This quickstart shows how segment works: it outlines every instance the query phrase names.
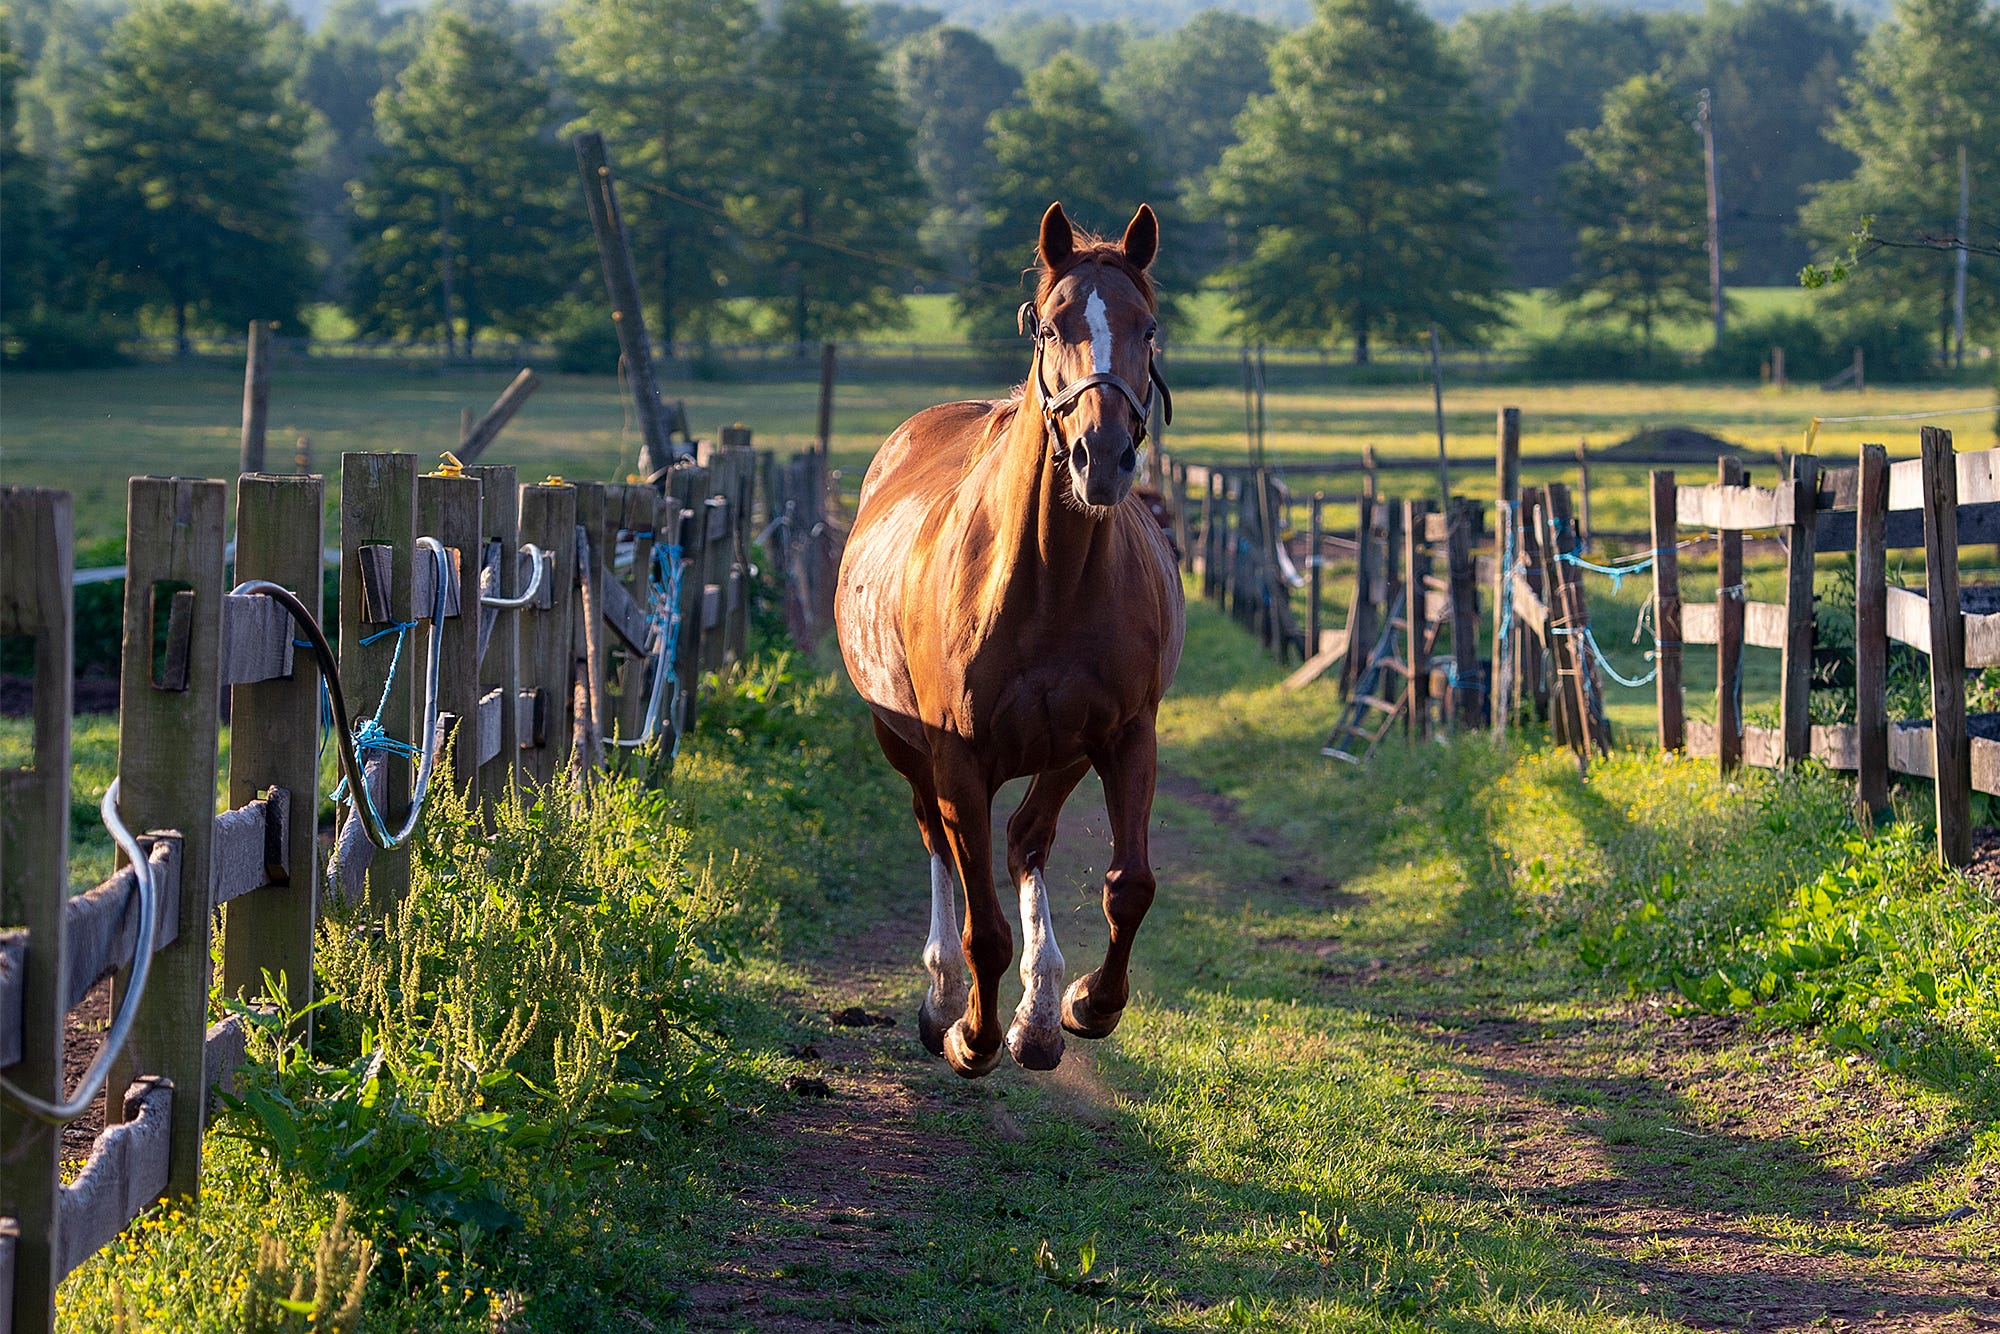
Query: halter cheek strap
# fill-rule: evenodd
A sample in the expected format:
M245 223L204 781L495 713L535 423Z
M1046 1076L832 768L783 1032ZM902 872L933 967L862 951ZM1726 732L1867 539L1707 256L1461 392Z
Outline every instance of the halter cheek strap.
M1135 413L1138 423L1134 441L1135 447L1144 444L1151 407L1124 378L1111 371L1099 371L1071 383L1053 395L1048 394L1042 379L1042 350L1046 341L1041 335L1039 318L1033 302L1023 302L1017 313L1017 325L1022 333L1035 339L1033 373L1042 401L1042 412L1046 423L1053 434L1058 416L1088 391L1103 386L1114 388L1124 397ZM1160 396L1164 423L1171 425L1173 413L1171 393L1160 370L1153 349L1148 350L1148 380ZM1034 332L1030 333L1030 321L1034 322Z

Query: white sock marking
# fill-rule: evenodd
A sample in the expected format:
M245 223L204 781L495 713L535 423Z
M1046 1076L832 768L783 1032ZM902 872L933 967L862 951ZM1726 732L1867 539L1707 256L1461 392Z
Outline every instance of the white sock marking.
M1092 373L1112 372L1112 334L1107 317L1107 307L1094 286L1086 301L1085 314L1091 334Z
M1015 1015L1015 1025L1052 1031L1060 1022L1060 1006L1065 964L1055 941L1044 874L1037 868L1023 877L1020 883L1020 915L1024 940L1019 969L1025 992Z
M965 966L959 924L956 888L952 873L943 860L933 854L930 862L932 897L930 932L923 952L923 960L939 1002L939 1012L949 1020L962 1014L966 993Z

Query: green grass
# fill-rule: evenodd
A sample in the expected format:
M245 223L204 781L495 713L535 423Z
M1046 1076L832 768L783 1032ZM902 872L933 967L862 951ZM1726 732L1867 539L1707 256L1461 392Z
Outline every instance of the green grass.
M226 366L196 364L68 373L9 372L0 427L0 483L61 487L74 493L79 539L115 539L121 534L126 478L137 473L233 476L238 457L241 372ZM1448 385L1446 403L1447 446L1465 492L1480 495L1489 484L1495 411L1505 404L1522 408L1527 481L1573 479L1573 468L1532 463L1535 456L1570 456L1579 438L1603 448L1648 426L1691 425L1763 453L1799 449L1810 418L1978 406L1993 401L1990 388L1945 385L1872 388L1863 395L1725 384L1516 386ZM336 475L341 451L398 449L429 461L456 442L461 408L484 410L510 377L504 372L281 364L273 372L269 466L288 469L298 437L310 438L314 469ZM1429 383L1412 373L1405 382L1361 387L1276 382L1267 402L1267 457L1286 464L1356 460L1366 444L1386 458L1435 458L1435 428ZM551 375L482 461L515 464L526 481L553 473L581 480L623 481L637 456L637 439L614 379ZM834 461L851 496L876 446L908 415L932 403L1007 393L1006 377L976 382L871 376L842 382L836 394ZM758 444L783 451L804 447L816 429L817 383L671 383L665 392L687 401L691 423L705 436L737 420L753 426ZM1176 456L1201 463L1244 460L1241 390L1183 382L1176 390L1176 421L1163 442ZM1593 468L1593 518L1604 531L1644 528L1643 470L1599 462ZM1862 439L1884 440L1895 458L1915 453L1913 424L1829 425L1820 431L1818 453L1832 464L1849 462ZM1994 444L1990 416L1948 418L1962 450ZM1435 484L1428 472L1389 476L1389 494L1432 495ZM1330 523L1351 524L1351 515L1337 509ZM1350 493L1351 477L1330 488Z
M1921 830L1869 839L1850 826L1841 779L1814 771L1717 779L1711 765L1631 751L1580 777L1566 753L1475 738L1382 752L1365 773L1329 767L1316 750L1338 704L1324 688L1290 694L1241 632L1197 605L1181 679L1161 714L1164 764L1236 808L1226 819L1176 786L1157 803L1161 895L1139 941L1134 1007L1117 1035L1088 1049L1111 1098L1086 1116L1060 1086L1006 1069L970 1085L929 1064L910 1074L909 1130L952 1147L938 1186L866 1224L872 1247L859 1268L792 1215L754 1202L794 1152L781 1079L811 1069L787 1051L832 1033L813 1010L860 932L923 894L906 804L845 688L769 663L717 698L663 800L614 784L581 827L547 812L519 819L491 846L446 836L419 860L418 906L376 939L330 927L327 989L346 998L310 1068L260 1075L275 1092L319 1090L306 1124L329 1145L367 1027L390 1054L372 1145L423 1142L434 1198L407 1182L346 1192L384 1260L369 1288L371 1320L394 1329L515 1329L673 1328L687 1290L721 1266L784 1254L773 1297L793 1317L953 1329L1656 1330L1728 1310L1669 1224L1678 1211L1803 1262L1837 1264L1850 1291L1941 1261L1911 1254L1897 1229L1971 1203L1973 1219L1921 1243L1928 1253L1977 1255L1996 1239L1979 1184L1999 1161L1994 903L1982 889L1921 865ZM199 1217L158 1212L69 1282L64 1329L109 1329L114 1292L176 1330L231 1328L263 1232L306 1254L334 1216L326 1160L274 1147L253 1120L231 1112L218 1123ZM1524 1185L1489 1110L1506 1098L1544 1122L1551 1161L1586 1161L1662 1233L1622 1245L1606 1213L1581 1223L1559 1191ZM1051 886L1065 953L1080 966L1102 945L1094 873L1102 838L1088 786L1076 797ZM654 1005L672 1020L560 1101L551 1040L594 1011L611 1034ZM542 996L544 1033L511 1057L467 1038L502 1027L509 1004L443 1005L449 978L484 995ZM629 986L563 980L541 940L618 941ZM1677 1041L1673 1012L1744 1012L1751 1027L1723 1042ZM1498 1026L1574 1065L1515 1072L1481 1035ZM907 1016L918 992L914 935L909 960L870 1001ZM399 992L368 980L399 950L421 969L457 964ZM467 1195L489 1199L519 1221L481 1225ZM553 1137L513 1149L504 1139L540 1120ZM421 1053L466 1053L473 1079ZM1702 987L1715 975L1748 984L1746 998Z

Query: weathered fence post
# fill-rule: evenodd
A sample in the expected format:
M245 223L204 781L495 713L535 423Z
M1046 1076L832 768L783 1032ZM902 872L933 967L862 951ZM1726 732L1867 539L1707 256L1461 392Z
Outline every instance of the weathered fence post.
M822 347L820 374L816 442L822 458L829 454L833 416L837 350L835 342L825 341Z
M1888 643L1886 558L1889 467L1884 446L1864 443L1860 451L1856 516L1856 591L1855 626L1858 795L1862 809L1872 817L1889 805L1889 739L1886 696Z
M1718 532L1717 617L1718 621L1716 682L1717 700L1717 751L1719 772L1727 775L1740 764L1743 741L1740 690L1746 595L1742 565L1742 531L1722 528ZM1718 460L1718 482L1726 487L1746 485L1741 462L1727 457Z
M1667 752L1678 751L1685 747L1685 705L1682 680L1681 603L1679 591L1677 494L1672 470L1655 470L1650 474L1651 532L1654 551L1654 618L1656 649L1656 696L1660 747Z
M656 480L671 464L673 456L668 434L666 409L657 388L631 252L618 210L615 191L602 134L592 131L576 135L573 142L586 201L592 222L627 376L643 438L641 466L647 480Z
M1308 558L1309 580L1308 609L1308 646L1306 655L1309 660L1321 651L1322 623L1323 553L1323 526L1324 492L1314 491L1310 505Z
M248 328L240 449L240 473L260 473L264 471L268 409L271 323L264 320L250 320Z
M546 787L563 768L571 747L570 729L573 610L577 574L576 543L577 489L569 484L556 480L520 488L520 540L548 552L549 565L544 574L543 595L521 613L521 674L523 691L532 693L532 725L521 734L521 773L538 787Z
M1520 544L1519 559L1529 590L1542 600L1545 619L1541 636L1518 635L1517 695L1528 701L1537 720L1550 721L1552 738L1559 744L1567 743L1559 700L1552 709L1549 681L1555 669L1548 628L1556 622L1546 574L1546 555L1543 541L1545 498L1542 488L1523 486L1517 510L1517 534Z
M1510 541L1518 533L1520 408L1503 406L1496 413L1496 435L1495 578L1493 592L1493 636L1489 682L1489 704L1492 728L1496 736L1503 735L1511 721L1509 708L1516 653L1510 641L1513 632L1506 622L1506 608L1511 605L1509 584L1513 576L1507 557Z
M407 646L412 671L427 659L429 636L441 635L438 708L450 717L446 754L438 756L439 775L448 772L455 791L473 805L478 772L479 634L479 581L482 553L482 483L476 478L443 471L416 478L417 533L438 539L457 562L458 613L440 624L426 620ZM415 609L418 615L428 617L431 607Z
M211 864L220 691L220 648L227 485L219 481L138 476L129 484L119 729L120 818L133 830L178 830L181 836L177 936L155 955L124 1055L107 1088L107 1123L122 1118L124 1089L133 1071L165 1077L180 1094L172 1105L167 1197L197 1195L206 1111L206 1030L211 971ZM163 661L155 668L155 632L164 620L166 637Z
M1447 571L1452 609L1454 678L1451 705L1453 726L1475 726L1480 695L1479 675L1477 582L1472 547L1482 508L1477 501L1459 497L1452 502L1447 515Z
M1791 478L1779 489L1780 495L1790 492L1794 517L1787 531L1788 547L1785 610L1787 630L1782 659L1781 723L1784 761L1789 765L1804 761L1811 754L1811 727L1809 709L1812 661L1815 638L1814 592L1817 474L1817 460L1810 455L1793 456Z
M1923 486L1926 581L1926 599L1929 611L1934 783L1940 860L1947 866L1963 866L1971 860L1971 759L1965 712L1965 628L1959 592L1956 464L1951 431L1925 425L1921 430L1921 473Z
M65 491L0 487L0 635L34 636L33 764L0 772L0 924L24 926L30 942L22 961L21 1060L9 1069L9 1078L31 1096L58 1103L66 1093L64 1052L70 983L65 929L70 809L70 728L73 684L72 579L74 565L71 498ZM61 1261L61 1130L9 1107L0 1122L0 1212L17 1221L11 1300L0 1306L0 1324L31 1332L53 1327Z
M1577 545L1580 550L1588 547L1594 535L1591 512L1591 494L1590 471L1587 440L1580 438L1576 448L1578 479L1576 522Z
M607 664L602 586L605 575L605 559L602 547L607 511L607 499L603 483L576 483L576 530L570 539L576 561L576 596L571 644L571 670L565 690L570 706L574 733L571 744L571 769L581 784L601 762L606 718Z
M707 566L709 473L705 466L675 467L669 475L670 495L678 502L683 563L680 636L677 651L682 713L676 721L680 734L692 729L698 709L696 694L702 668L702 645L706 634L703 624L706 599L704 581Z
M316 831L321 672L314 653L294 647L291 675L232 687L229 806L242 807L273 786L286 792L286 881L234 899L223 905L222 994L256 999L263 991L263 972L284 980L284 1005L294 1013L307 1008L313 997L313 944L320 903ZM291 590L318 621L322 611L323 482L316 476L268 475L241 477L237 492L235 577L238 583L261 578ZM310 1036L310 1016L300 1022L299 1039Z
M470 424L462 423L460 441L455 452L462 465L470 465L484 452L539 386L540 381L532 369L523 368L484 415Z
M479 685L482 708L497 708L497 750L478 767L477 786L481 809L489 820L495 803L509 795L516 786L520 747L518 726L519 668L519 610L477 607L480 644ZM482 566L486 550L496 553L494 597L513 598L526 586L519 564L519 493L516 470L512 465L485 465L467 469L467 475L480 481L482 504ZM496 705L484 704L497 691Z
M416 679L421 675L416 634L399 628L416 621L414 606L416 456L397 453L346 453L342 455L340 649L341 680L352 723L357 724L381 703L380 725L390 738L421 746L429 740L415 735ZM411 851L406 847L373 853L365 873L369 906L384 915L408 895ZM411 800L412 777L409 764L393 756L385 765L381 814L394 827ZM387 588L370 587L370 574L386 567L367 548L386 548L389 579ZM360 793L349 793L350 801L360 802Z
M1428 735L1428 684L1429 668L1426 647L1428 619L1428 549L1425 539L1425 517L1429 511L1429 502L1409 500L1402 503L1403 524L1401 553L1405 596L1405 661L1409 670L1408 711L1406 715L1406 733L1411 740L1420 740Z

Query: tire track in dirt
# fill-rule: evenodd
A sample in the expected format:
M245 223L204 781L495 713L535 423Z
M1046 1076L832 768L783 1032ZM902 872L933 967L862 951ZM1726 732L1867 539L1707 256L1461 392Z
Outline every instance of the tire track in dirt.
M1879 1080L1845 1079L1842 1101L1801 1116L1787 1110L1855 1063L1817 1053L1818 1070L1769 1059L1783 1044L1758 1038L1732 1018L1672 1018L1648 1002L1609 1006L1588 1021L1550 1024L1524 1017L1474 982L1455 1005L1439 1006L1439 992L1455 975L1433 960L1340 966L1335 942L1283 941L1318 959L1321 993L1340 1004L1375 1013L1435 1045L1460 1086L1431 1092L1433 1110L1469 1123L1488 1148L1494 1192L1574 1233L1573 1260L1632 1305L1702 1331L1840 1329L1906 1332L2000 1328L2000 1260L1959 1233L1972 1220L1886 1214L1857 1201L1873 1183L1912 1175L1964 1137L1911 1132L1900 1163L1883 1162L1871 1183L1812 1151L1810 1117L1895 1112L1896 1095ZM1219 822L1279 860L1271 892L1322 909L1345 890L1284 834L1252 824L1232 800L1183 775L1161 772L1159 791ZM1747 1208L1760 1176L1779 1172L1808 1179L1803 1200L1787 1211ZM1704 1198L1685 1164L1700 1158L1743 1187L1736 1198ZM1171 863L1191 856L1183 830L1155 820L1156 860ZM1816 1241L1807 1235L1815 1223L1829 1234Z

